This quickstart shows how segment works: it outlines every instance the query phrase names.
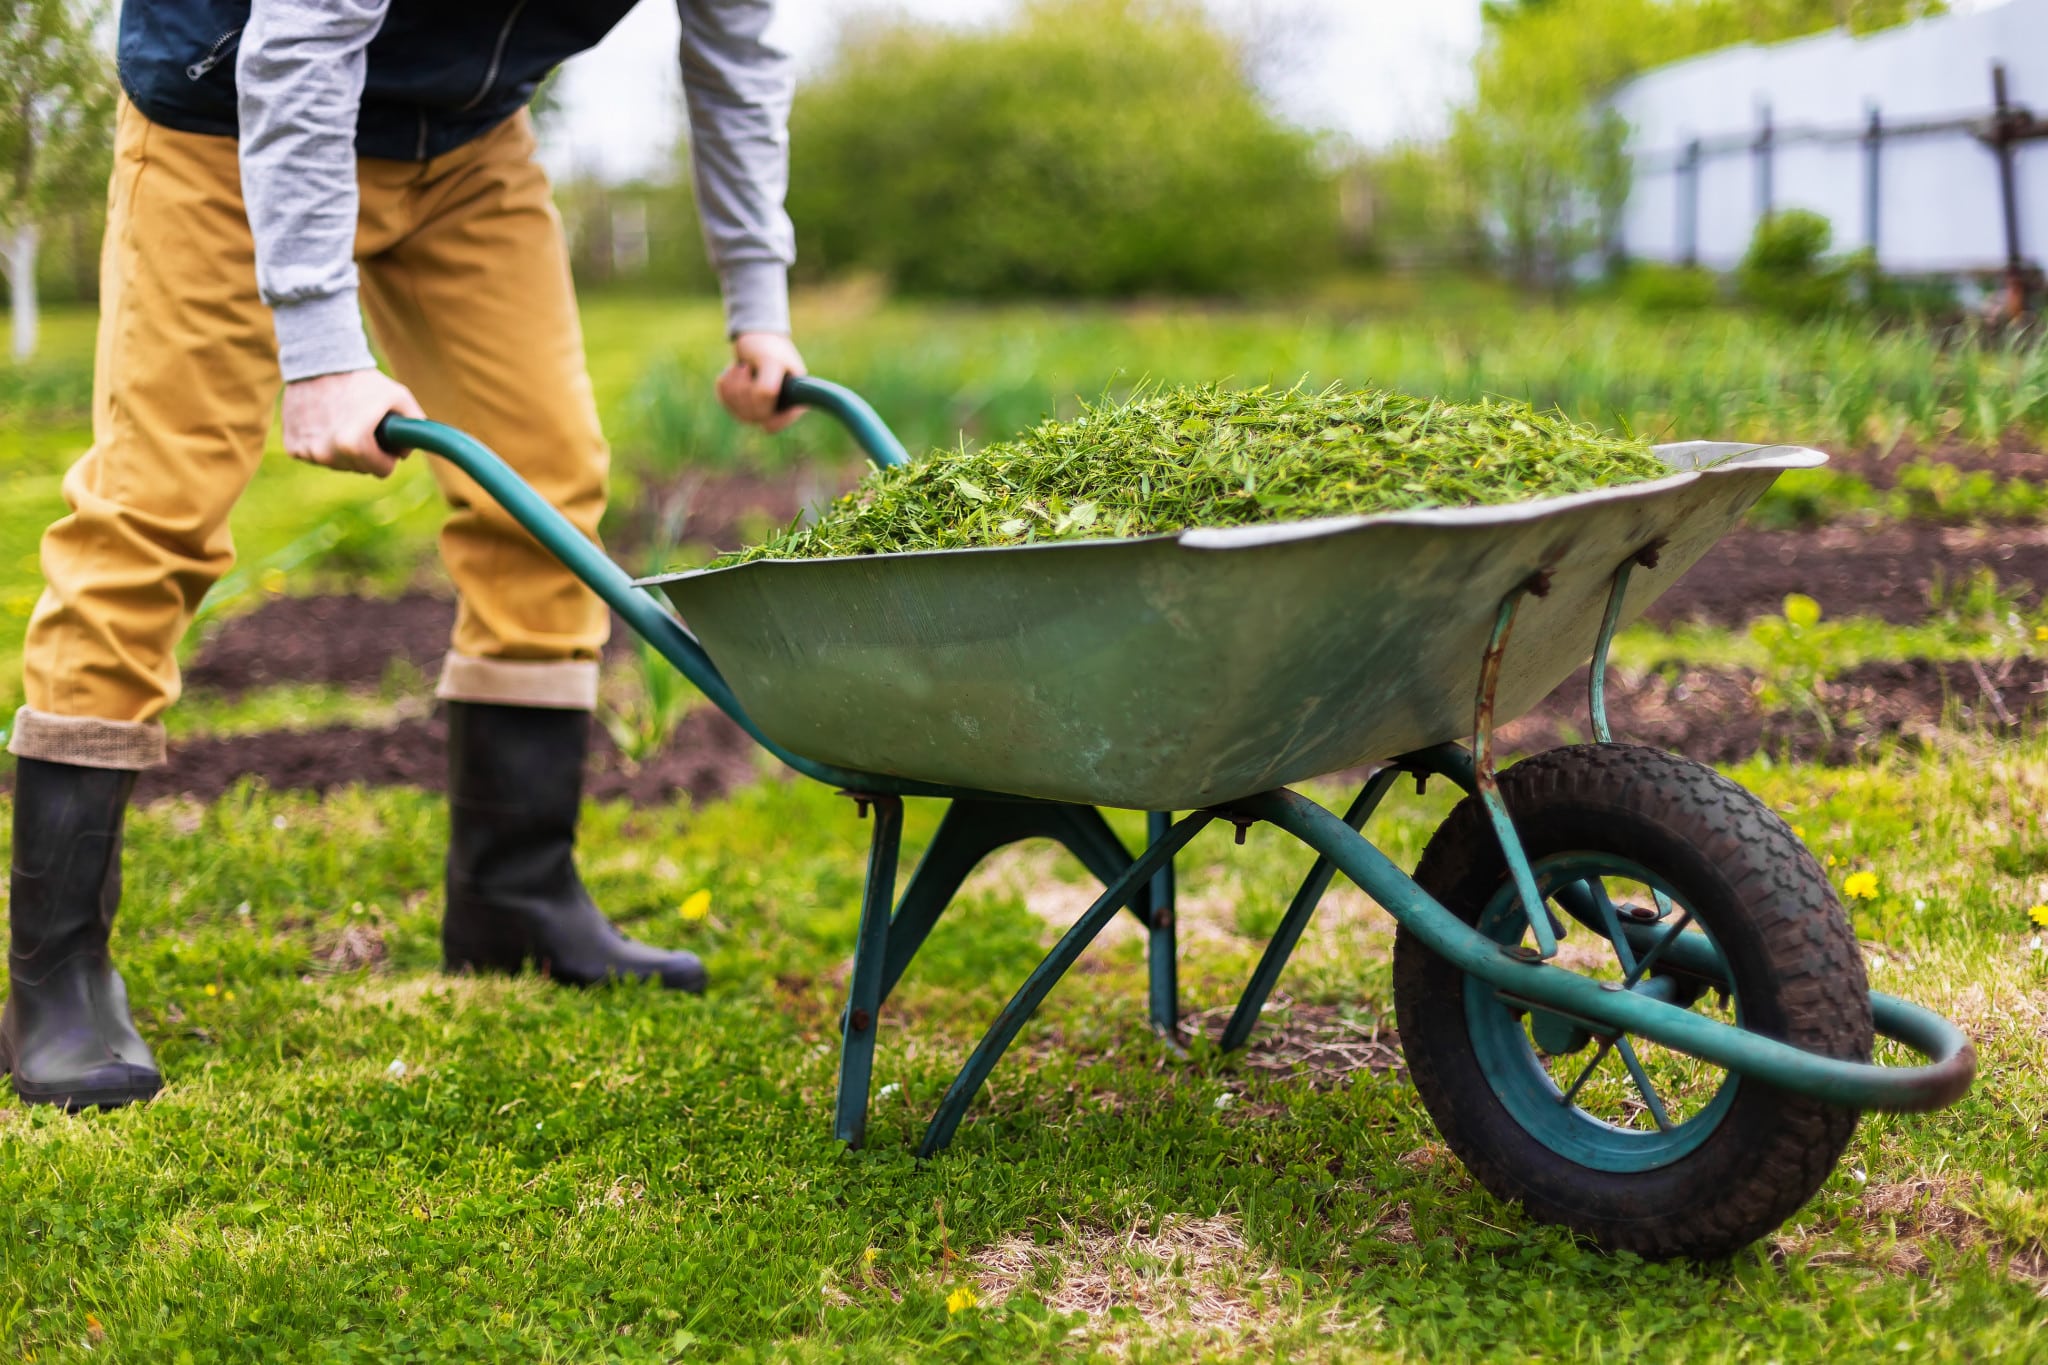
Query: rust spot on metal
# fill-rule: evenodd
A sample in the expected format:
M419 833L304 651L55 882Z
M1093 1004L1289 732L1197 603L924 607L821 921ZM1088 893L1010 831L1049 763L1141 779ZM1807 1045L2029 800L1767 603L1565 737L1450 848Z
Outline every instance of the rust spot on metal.
M1533 596L1540 598L1547 597L1553 583L1553 571L1549 569L1541 569L1532 574L1524 583L1522 590Z
M850 1012L849 1022L854 1032L866 1032L872 1023L872 1017L866 1009L856 1008Z
M1513 613L1510 605L1505 623L1496 631L1483 656L1476 704L1474 764L1477 784L1481 791L1492 791L1498 789L1493 760L1493 734L1495 718L1497 685L1502 662L1511 632Z
M1150 921L1150 927L1156 930L1165 930L1174 926L1174 917L1170 910L1161 909L1154 914Z
M1248 829L1259 822L1257 817L1249 816L1226 810L1220 810L1216 813L1235 827L1235 843L1240 846L1245 844Z
M1649 542L1638 551L1633 558L1635 563L1647 569L1655 569L1660 561L1662 550L1667 542L1662 536Z

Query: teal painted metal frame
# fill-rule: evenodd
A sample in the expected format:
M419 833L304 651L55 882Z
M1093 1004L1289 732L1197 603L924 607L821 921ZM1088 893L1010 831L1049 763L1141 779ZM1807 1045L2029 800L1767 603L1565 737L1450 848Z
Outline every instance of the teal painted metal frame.
M1270 821L1318 854L1225 1028L1224 1047L1242 1047L1330 882L1341 871L1436 952L1497 991L1569 1019L1633 1033L1763 1082L1859 1108L1914 1110L1938 1108L1965 1093L1974 1074L1974 1051L1965 1034L1931 1012L1873 991L1871 1001L1878 1031L1929 1057L1926 1066L1889 1067L1824 1058L1688 1011L1645 991L1613 992L1524 951L1510 952L1436 902L1359 832L1400 775L1441 776L1484 800L1491 790L1492 685L1523 591L1542 591L1540 575L1501 603L1476 708L1473 751L1446 744L1395 759L1368 779L1342 818L1284 787L1176 820L1171 812L1148 812L1146 847L1133 858L1097 809L843 770L783 749L758 729L695 636L487 448L455 428L391 416L377 430L388 450L425 449L464 472L768 752L806 776L841 788L875 818L842 1042L834 1134L852 1146L863 1143L880 1010L967 876L991 851L1022 839L1049 838L1069 848L1106 888L1019 988L963 1066L931 1120L919 1152L928 1157L947 1146L987 1076L1038 1005L1109 921L1128 909L1148 928L1151 1023L1172 1041L1178 1025L1173 858L1219 815L1238 825ZM791 379L781 400L830 411L880 467L908 462L901 444L859 395L823 380ZM1725 982L1727 967L1705 935L1660 923L1618 926L1638 961ZM1555 951L1555 930L1504 806L1494 792L1487 806L1542 956ZM952 803L899 900L895 895L904 797L944 798ZM1595 653L1589 701L1596 735L1608 738L1603 673L1633 562L1654 563L1652 545L1618 567ZM1606 936L1613 931L1582 884L1555 897L1568 914Z

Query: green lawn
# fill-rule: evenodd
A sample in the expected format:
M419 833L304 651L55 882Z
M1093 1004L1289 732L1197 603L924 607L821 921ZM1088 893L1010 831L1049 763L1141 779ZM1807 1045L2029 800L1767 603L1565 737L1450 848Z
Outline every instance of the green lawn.
M1179 1059L1145 1029L1142 943L1113 929L1025 1032L947 1155L921 1167L909 1152L952 1072L1016 983L1088 897L1078 869L1040 850L1002 855L935 935L884 1016L870 1147L850 1154L830 1142L828 1109L867 826L819 786L772 777L717 806L592 810L583 855L594 892L635 934L704 952L715 978L705 1000L439 976L441 802L405 789L307 797L245 788L211 806L163 801L133 817L118 952L170 1087L147 1108L78 1118L0 1107L0 1346L26 1359L275 1360L1035 1359L1089 1354L1370 1361L2048 1359L2048 1164L2037 1131L2048 1102L2048 960L2027 911L2048 900L2048 738L1997 747L1961 738L1852 771L1755 763L1734 774L1785 813L1837 880L1874 873L1873 895L1852 902L1875 984L1956 1017L1977 1037L1983 1072L1970 1098L1939 1115L1870 1118L1826 1189L1777 1237L1721 1266L1657 1266L1600 1255L1492 1200L1448 1156L1401 1075L1275 1076L1201 1047ZM1652 324L1609 307L1530 307L1487 290L1390 283L1291 310L948 308L824 292L800 301L798 325L814 368L865 390L916 446L992 434L1139 377L1377 383L1462 396L1501 390L1662 433L1807 440L1986 439L2044 421L2042 352L1835 324L1798 328L1719 314ZM585 309L595 388L620 453L621 495L687 462L773 468L848 448L817 418L779 446L733 432L707 397L724 352L714 304L604 297ZM274 451L234 522L244 562L210 607L347 584L384 591L431 574L436 500L419 461L389 486L293 464ZM61 509L60 472L84 445L91 318L58 312L37 365L0 376L0 702L13 706L21 626L37 589L36 534ZM1624 667L1684 658L1800 677L1870 658L1987 656L2035 647L2045 625L1980 592L1920 627L1831 619L1795 632L1630 629L1616 645ZM1213 831L1182 859L1184 986L1191 1009L1227 1006L1279 918L1305 857L1269 830L1239 849ZM1392 1020L1389 920L1358 893L1334 893L1289 971L1270 1031L1365 1033ZM423 680L395 674L381 688L277 687L235 703L199 695L171 717L177 735L390 721L425 706ZM1954 512L1820 479L1777 508L1783 519ZM1446 800L1396 801L1371 832L1411 867ZM1993 488L1963 510L2025 514L2032 505ZM911 842L929 837L937 810L917 804Z
M909 1156L918 1129L971 1040L1084 896L1076 870L1043 853L1006 856L942 926L884 1016L871 1146L847 1154L828 1135L838 999L854 926L865 825L822 787L773 780L706 810L594 810L583 856L595 891L640 934L704 952L716 983L706 1000L443 978L435 973L440 807L403 790L309 799L245 791L208 808L166 802L133 820L120 948L134 999L171 1082L148 1108L84 1118L0 1110L0 1336L34 1359L1017 1359L1062 1355L1069 1340L1166 1361L1204 1350L1336 1359L2035 1359L2048 1349L2038 1291L2048 1273L2048 1167L2033 1120L2047 1104L2041 955L2026 919L2048 873L2048 746L2037 743L1850 772L1758 767L1738 774L1797 823L1836 876L1876 871L1877 896L1857 905L1879 985L1950 1012L1978 1036L1984 1077L1966 1102L1939 1115L1868 1119L1830 1185L1777 1238L1722 1266L1651 1265L1594 1254L1478 1191L1441 1148L1404 1079L1360 1073L1334 1088L1257 1074L1206 1052L1178 1061L1146 1033L1140 937L1114 932L1025 1033L947 1156L922 1167ZM1275 834L1257 830L1243 850L1212 833L1183 860L1186 995L1194 1008L1228 1003L1304 861ZM1341 1004L1359 1026L1390 1019L1389 921L1354 892L1333 896L1283 986L1295 1005ZM1406 864L1443 808L1435 797L1384 816L1377 837ZM1129 1306L1091 1322L1057 1305L1083 1302L1110 1277ZM701 887L710 912L688 920L680 907Z

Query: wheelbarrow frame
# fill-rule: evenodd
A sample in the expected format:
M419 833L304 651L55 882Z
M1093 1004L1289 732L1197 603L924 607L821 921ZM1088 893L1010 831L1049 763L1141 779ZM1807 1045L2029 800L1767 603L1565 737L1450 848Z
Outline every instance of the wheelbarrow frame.
M1147 930L1151 1024L1172 1039L1179 1021L1173 859L1198 833L1219 819L1243 830L1262 821L1288 832L1317 854L1236 1006L1221 1040L1226 1051L1242 1047L1330 882L1340 871L1434 951L1509 1001L1603 1032L1625 1031L1769 1085L1857 1109L1912 1111L1940 1108L1966 1093L1975 1072L1975 1050L1965 1033L1933 1012L1880 992L1870 993L1875 1031L1925 1056L1924 1065L1895 1067L1823 1057L1633 990L1617 990L1550 963L1556 936L1495 779L1492 749L1494 687L1521 600L1547 590L1540 573L1502 599L1481 672L1470 747L1447 743L1394 758L1369 777L1341 817L1285 787L1184 814L1148 811L1146 847L1134 858L1097 808L843 769L796 753L775 742L752 720L706 650L676 617L485 446L453 427L392 416L379 425L387 449L423 449L462 470L765 750L799 773L837 788L873 819L866 882L845 1012L834 1133L852 1147L863 1143L881 1008L969 874L991 852L1024 839L1049 838L1071 850L1105 888L1018 988L968 1058L929 1121L919 1155L929 1157L949 1144L975 1095L1026 1021L1098 934L1120 913L1132 913ZM1404 774L1421 784L1440 776L1484 803L1536 944L1503 945L1450 912L1361 834L1361 828ZM1729 969L1708 937L1676 924L1606 922L1589 893L1557 901L1598 935L1625 935L1635 956L1725 982ZM876 466L905 465L907 452L865 401L843 386L805 377L786 384L782 401L824 409L843 424ZM1603 694L1607 658L1632 567L1654 561L1652 545L1617 564L1605 618L1592 648L1589 705L1596 739L1609 739ZM949 808L899 899L896 893L904 798L946 799Z

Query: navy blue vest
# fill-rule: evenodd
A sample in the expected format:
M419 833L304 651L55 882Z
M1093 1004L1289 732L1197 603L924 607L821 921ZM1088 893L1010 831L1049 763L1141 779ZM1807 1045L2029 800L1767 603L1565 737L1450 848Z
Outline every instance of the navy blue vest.
M543 76L565 59L596 44L632 7L635 0L392 0L384 25L368 50L367 77L357 133L357 151L366 157L420 161L446 153L489 130L527 104ZM250 9L249 0L126 0L121 8L117 60L122 85L135 106L152 121L186 132L232 136L236 134L235 52Z

